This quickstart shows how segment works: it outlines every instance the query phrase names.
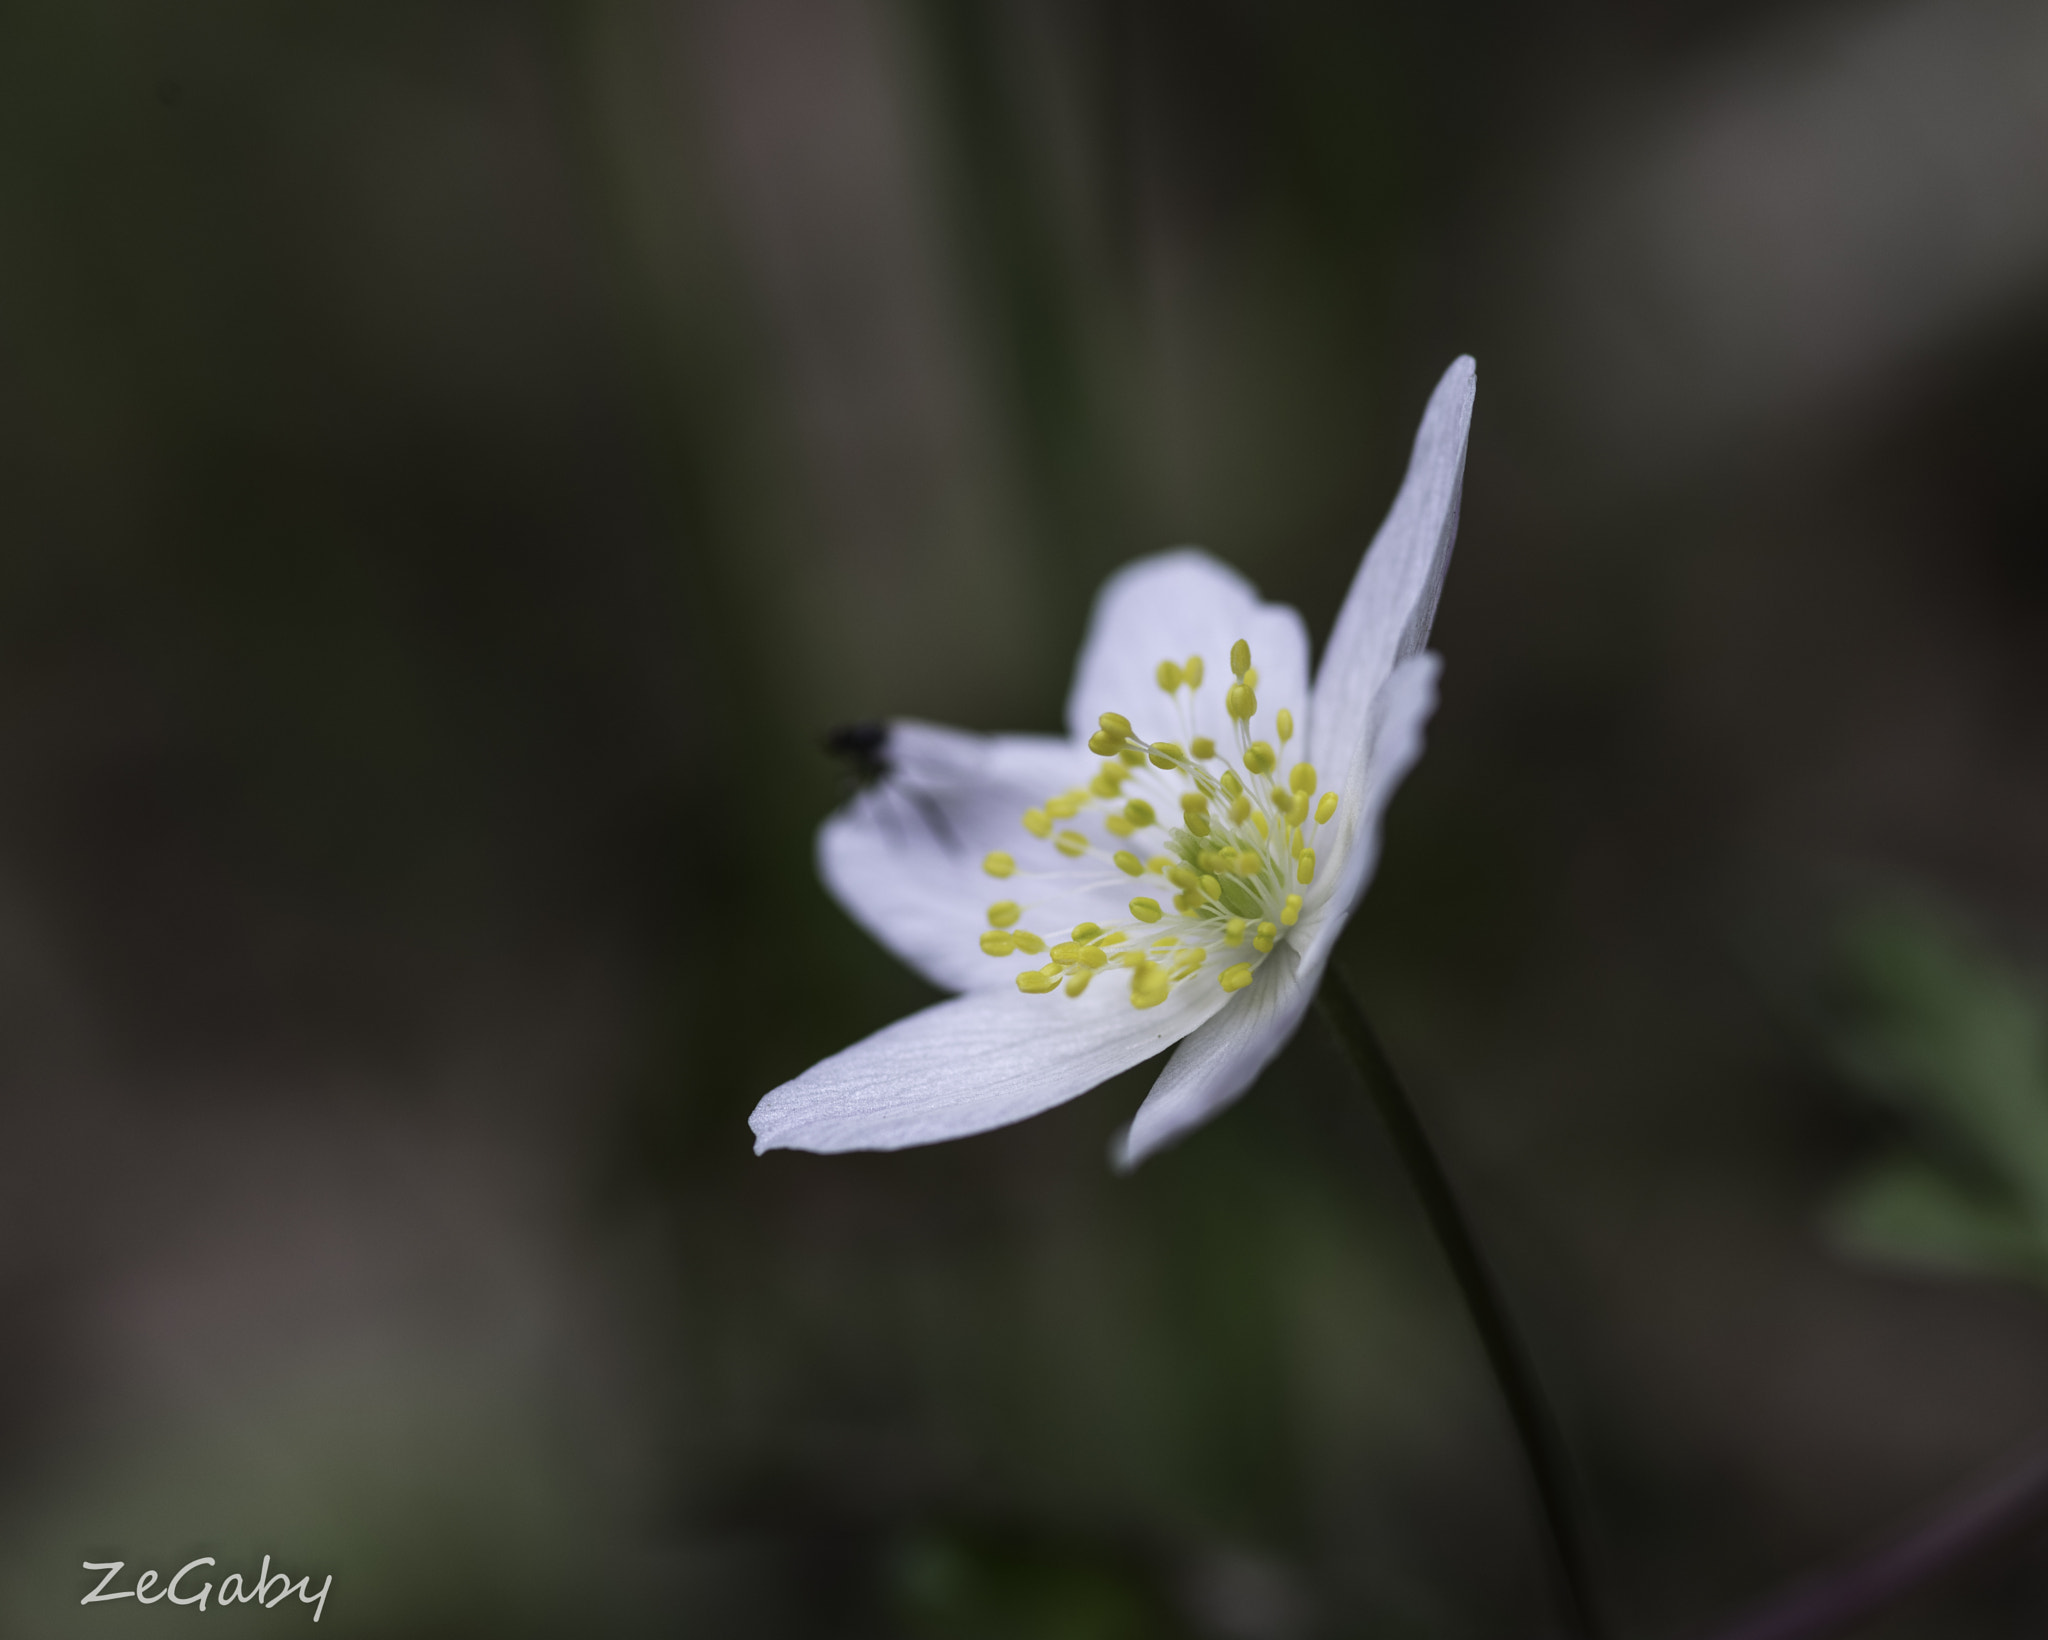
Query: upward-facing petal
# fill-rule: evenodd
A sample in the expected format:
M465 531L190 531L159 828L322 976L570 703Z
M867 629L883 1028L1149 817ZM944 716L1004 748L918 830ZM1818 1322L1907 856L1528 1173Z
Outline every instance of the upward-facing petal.
M1156 1054L1196 1029L1229 999L1216 984L1177 984L1164 1002L1145 1011L1132 1007L1124 971L1109 969L1080 998L979 990L903 1019L819 1064L765 1096L751 1117L757 1152L779 1147L825 1152L897 1149L989 1131L1054 1107Z
M1368 751L1375 698L1397 663L1422 649L1429 634L1456 533L1467 442L1476 384L1476 366L1468 356L1452 364L1433 393L1424 414L1404 481L1389 513L1360 566L1339 613L1317 673L1310 731L1314 763L1344 791L1355 791L1356 764Z
M1261 731L1270 734L1271 713L1284 705L1303 718L1309 707L1307 636L1299 614L1289 606L1263 603L1252 585L1232 569L1198 549L1186 548L1137 560L1112 576L1099 593L1077 666L1067 711L1070 734L1084 741L1105 711L1126 715L1145 738L1177 741L1200 734L1230 745L1230 722L1222 701L1232 679L1227 658L1236 640L1248 640L1260 677ZM1155 673L1160 660L1183 662L1192 655L1203 658L1206 681L1192 696L1192 720L1184 725L1159 688Z
M949 991L1013 984L1014 965L992 961L977 944L990 902L1029 896L1018 882L1002 883L985 874L982 861L990 850L1018 851L1031 840L1019 825L1023 811L1088 778L1094 761L1085 750L1057 737L980 735L910 720L891 722L880 754L887 772L827 820L818 835L817 859L820 875L836 899L876 940L933 984ZM1041 894L1032 912L1058 928L1103 912L1095 902L1072 906L1056 895Z

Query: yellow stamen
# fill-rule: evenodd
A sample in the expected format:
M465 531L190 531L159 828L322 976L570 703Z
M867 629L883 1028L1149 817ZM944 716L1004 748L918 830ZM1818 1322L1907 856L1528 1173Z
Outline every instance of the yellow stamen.
M1218 976L1222 988L1227 992L1234 992L1249 986L1253 978L1253 969L1250 963L1239 963L1226 968Z
M999 929L992 929L983 933L980 938L981 949L988 955L994 957L1005 957L1013 954L1017 948L1013 936Z
M1200 655L1188 657L1181 668L1187 685L1191 690L1199 688L1205 675L1204 663Z
M1177 743L1161 741L1152 743L1147 754L1149 760L1154 766L1163 770L1174 770L1185 758L1185 752Z
M1241 679L1249 669L1251 664L1250 652L1248 641L1240 639L1233 644L1230 654L1230 662L1233 673Z
M1053 819L1069 819L1080 810L1081 802L1071 794L1065 794L1048 800L1045 806L1046 814Z
M1197 736L1190 742L1190 750L1193 757L1198 760L1206 760L1214 758L1216 754L1215 742L1207 736Z
M1024 814L1022 823L1028 832L1041 839L1050 836L1052 829L1051 819L1044 809L1034 808Z
M1065 983L1065 994L1070 998L1078 998L1086 989L1093 976L1092 970L1083 969L1070 976Z
M1063 855L1073 859L1088 851L1089 844L1086 835L1073 831L1062 831L1055 840L1055 847Z
M1286 897L1280 920L1283 925L1293 927L1298 921L1303 903L1302 897L1298 894L1291 894Z
M1245 919L1240 917L1231 917L1225 922L1224 937L1224 945L1234 948L1241 945L1247 924Z
M1131 1000L1134 1007L1141 1008L1153 1007L1164 1001L1169 993L1170 981L1166 969L1149 961L1134 970L1131 985Z
M1074 941L1085 943L1098 937L1101 932L1100 926L1092 922L1082 922L1073 928L1071 937Z
M1294 720L1290 710L1283 707L1276 713L1276 728L1279 740L1284 745L1291 740L1294 730Z
M1272 747L1263 741L1252 743L1245 752L1243 760L1246 768L1254 774L1264 774L1270 772L1276 765L1277 759Z
M1336 812L1339 802L1339 796L1335 791L1324 793L1318 804L1315 813L1315 818L1318 823L1327 823Z
M1010 877L1015 872L1015 862L1011 855L1002 851L992 851L984 857L983 868L987 874L1000 879Z
M1174 693L1183 683L1183 672L1178 663L1170 660L1162 660L1158 665L1155 672L1155 678L1160 689L1169 694Z
M1313 883L1316 866L1316 851L1312 848L1305 848L1301 851L1296 872L1298 882L1307 885Z
M1099 716L1098 723L1101 730L1122 739L1128 739L1133 733L1133 728L1129 720L1120 714L1113 712L1105 712Z
M1261 921L1255 930L1253 942L1254 948L1263 953L1271 951L1278 936L1278 929L1272 921Z
M1155 923L1162 919L1164 913L1157 901L1149 897L1139 897L1129 901L1129 909L1132 915L1142 922Z
M1230 686L1225 698L1226 710L1233 719L1248 720L1255 716L1257 711L1257 699L1254 690L1243 681Z
M1016 983L1019 990L1027 994L1046 994L1058 988L1059 981L1038 971L1028 971L1016 975Z
M1099 773L1090 780L1089 793L1100 799L1109 800L1119 797L1121 782L1119 765L1119 774Z
M1114 835L1120 837L1129 837L1137 828L1123 813L1107 815L1104 820L1105 827Z
M1090 749L1098 755L1106 757L1113 756L1123 748L1125 742L1122 736L1115 735L1106 730L1098 730L1090 736L1087 743Z
M1042 954L1047 950L1046 942L1035 933L1021 929L1012 930L1012 937L1018 951L1031 955Z
M1132 826L1141 828L1153 825L1156 820L1156 816L1150 804L1142 799L1131 799L1124 807L1123 816Z
M1143 871L1142 863L1130 851L1119 851L1113 857L1114 864L1127 875L1134 877L1141 875Z
M988 907L987 916L989 923L996 928L1008 928L1019 922L1021 915L1021 908L1014 900L993 903Z

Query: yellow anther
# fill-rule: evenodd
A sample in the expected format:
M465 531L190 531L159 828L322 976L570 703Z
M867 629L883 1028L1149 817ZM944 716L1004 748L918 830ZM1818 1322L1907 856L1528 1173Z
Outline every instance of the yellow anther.
M1050 978L1058 978L1065 972L1064 965L1054 960L1036 971Z
M1083 804L1070 793L1051 798L1045 805L1045 812L1052 819L1060 820L1072 818L1079 810Z
M1183 671L1179 664L1170 660L1161 660L1154 673L1159 689L1170 694L1180 688L1183 681Z
M1113 857L1114 864L1127 875L1134 877L1141 875L1144 869L1142 864L1134 854L1128 851L1118 851Z
M1120 795L1121 780L1120 765L1112 765L1120 771L1116 774L1105 772L1099 773L1090 780L1089 790L1093 796L1106 800L1114 799Z
M1162 919L1164 913L1157 901L1149 897L1139 897L1129 901L1129 909L1132 915L1142 922L1155 923Z
M1023 815L1023 824L1026 830L1036 837L1043 838L1048 837L1053 829L1051 819L1044 809L1033 808Z
M1318 776L1315 768L1312 764L1304 762L1294 766L1289 773L1288 782L1292 790L1313 794L1318 784Z
M1015 863L1012 855L1002 851L992 851L984 857L983 868L988 875L998 878L1007 878L1015 872Z
M1205 673L1204 663L1200 655L1188 657L1181 667L1186 684L1191 690L1199 687L1203 681Z
M1021 929L1014 929L1011 934L1018 951L1031 955L1042 954L1047 950L1046 942L1035 933Z
M1098 945L1091 944L1083 947L1078 961L1088 970L1096 970L1105 966L1109 960L1109 954Z
M1082 969L1071 975L1065 982L1065 994L1070 998L1078 998L1086 989L1093 976L1092 970Z
M1235 771L1226 769L1220 778L1219 784L1226 795L1234 799L1242 794L1243 786Z
M1123 817L1134 827L1145 827L1153 825L1156 820L1156 816L1150 804L1142 799L1132 799L1124 806Z
M1177 743L1161 741L1152 743L1147 753L1148 759L1154 766L1163 770L1176 769L1186 758L1185 752Z
M980 935L980 945L985 954L994 957L1005 957L1013 954L1016 949L1016 942L1010 934L1000 929L991 929Z
M1000 929L1010 928L1020 920L1021 908L1014 900L993 903L988 907L987 918L992 927Z
M1101 932L1100 926L1092 922L1085 922L1075 925L1070 936L1076 942L1086 943L1098 937Z
M1243 758L1246 769L1255 774L1269 773L1276 765L1277 759L1272 747L1267 742L1253 742L1246 750Z
M1229 714L1233 719L1248 720L1256 715L1258 705L1255 691L1245 682L1238 682L1231 685L1226 694L1225 704Z
M1137 828L1122 812L1105 816L1104 825L1113 835L1120 837L1130 837Z
M1164 951L1180 944L1178 936L1169 934L1160 937L1150 942L1150 948L1155 951Z
M1224 931L1224 945L1234 948L1241 945L1246 927L1246 919L1239 917L1232 917L1226 920Z
M1298 894L1291 894L1286 897L1280 920L1283 925L1293 927L1298 921L1303 903L1302 897Z
M1255 950L1264 953L1272 950L1278 935L1278 929L1272 921L1263 921L1258 924L1254 933L1253 943Z
M1316 866L1316 851L1312 848L1304 848L1299 857L1296 875L1299 883L1306 885L1313 883Z
M1190 743L1190 750L1193 757L1198 760L1212 759L1216 754L1215 742L1207 736L1195 736Z
M1173 866L1174 862L1170 857L1163 855L1156 855L1149 858L1146 862L1147 870L1156 873L1164 875Z
M1091 734L1087 743L1090 750L1101 756L1108 757L1116 755L1125 745L1125 737L1114 734L1106 730L1099 730Z
M1117 759L1128 768L1136 768L1142 765L1145 760L1145 753L1137 747L1126 745L1117 752Z
M1287 817L1292 827L1299 827L1305 823L1309 815L1312 793L1308 791L1297 791L1292 794L1287 807Z
M1318 823L1327 823L1338 809L1339 797L1335 791L1324 793L1315 809L1315 818Z
M1173 976L1176 980L1184 979L1199 969L1205 963L1207 954L1206 949L1197 947L1187 951L1174 965Z
M1106 712L1099 715L1098 723L1101 730L1122 739L1129 739L1133 733L1133 727L1128 719L1122 715L1114 712Z
M1193 813L1184 816L1185 827L1198 837L1207 837L1211 829L1210 822L1205 814Z
M1123 943L1129 938L1123 931L1113 930L1100 936L1096 942L1097 946L1104 948Z
M1292 739L1294 728L1294 720L1290 710L1283 707L1276 714L1276 728L1279 740L1283 745Z
M1205 895L1211 899L1220 899L1222 891L1220 880L1215 875L1204 875L1199 878L1199 885Z
M1056 964L1070 964L1079 960L1083 947L1078 942L1066 941L1052 946L1049 954Z
M1253 812L1250 816L1251 822L1263 840L1269 840L1270 836L1268 821L1263 813Z
M1167 998L1170 986L1170 980L1166 970L1157 964L1148 961L1134 970L1131 985L1131 1000L1134 1007L1145 1008L1156 1006Z
M1260 680L1259 670L1255 667L1248 668L1243 676L1243 680L1248 687L1256 688Z
M1143 951L1138 949L1133 949L1119 955L1116 960L1118 965L1133 969L1141 967L1148 959Z
M1250 985L1253 978L1253 969L1250 963L1239 963L1224 969L1218 976L1220 985L1227 992L1235 992Z
M1180 805L1185 813L1207 813L1209 804L1206 795L1199 791L1182 793L1179 799Z
M1037 971L1027 971L1017 975L1016 983L1019 990L1027 994L1045 994L1057 989L1059 983L1057 979Z
M1250 650L1247 640L1239 639L1234 643L1230 652L1230 662L1233 673L1241 679L1249 669L1251 664Z
M1086 852L1089 847L1089 841L1084 834L1070 830L1061 832L1054 840L1056 849L1063 855L1070 858L1075 858Z
M1198 874L1184 864L1172 864L1164 873L1168 881L1182 889L1192 889L1199 880Z

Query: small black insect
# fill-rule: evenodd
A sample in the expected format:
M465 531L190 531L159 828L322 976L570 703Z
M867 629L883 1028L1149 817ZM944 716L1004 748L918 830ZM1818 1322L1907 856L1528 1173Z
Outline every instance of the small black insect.
M888 754L889 727L877 721L839 725L827 732L823 743L825 751L840 763L855 793L876 793L878 805L883 794L909 805L942 848L955 855L962 851L960 841L934 797L929 792L908 790L900 783L891 783L895 768ZM896 829L885 809L884 823Z
M841 763L856 790L866 790L885 780L893 768L887 757L888 726L878 721L837 725L826 733L823 743L824 751Z

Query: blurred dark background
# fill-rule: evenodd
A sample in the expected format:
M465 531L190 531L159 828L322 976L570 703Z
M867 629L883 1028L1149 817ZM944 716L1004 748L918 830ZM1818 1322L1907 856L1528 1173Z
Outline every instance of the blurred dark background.
M1535 1637L1550 1611L1518 1462L1447 1278L1347 1070L1312 1026L1235 1112L1124 1182L1104 1162L1143 1074L1018 1129L922 1153L754 1159L744 1118L767 1088L929 996L845 921L814 881L809 838L843 788L817 742L834 722L904 713L986 729L1054 729L1092 589L1125 558L1194 539L1301 608L1319 638L1398 478L1427 388L1458 351L1481 363L1463 531L1440 622L1446 698L1344 956L1471 1194L1570 1429L1621 1634L1682 1637L1983 1474L2048 1423L2048 1287L1859 1258L1825 1230L1829 1200L1901 1132L1805 1026L1844 907L1906 884L2023 977L2048 947L2048 11L2033 0L1387 5L921 0L15 0L0 38L0 1627L40 1637L192 1625L168 1607L81 1607L83 1558L334 1574L323 1626L347 1636ZM1881 1636L2036 1636L2048 1630L2048 1547L2037 1537L1894 1616ZM204 1619L269 1632L309 1621L292 1606Z

